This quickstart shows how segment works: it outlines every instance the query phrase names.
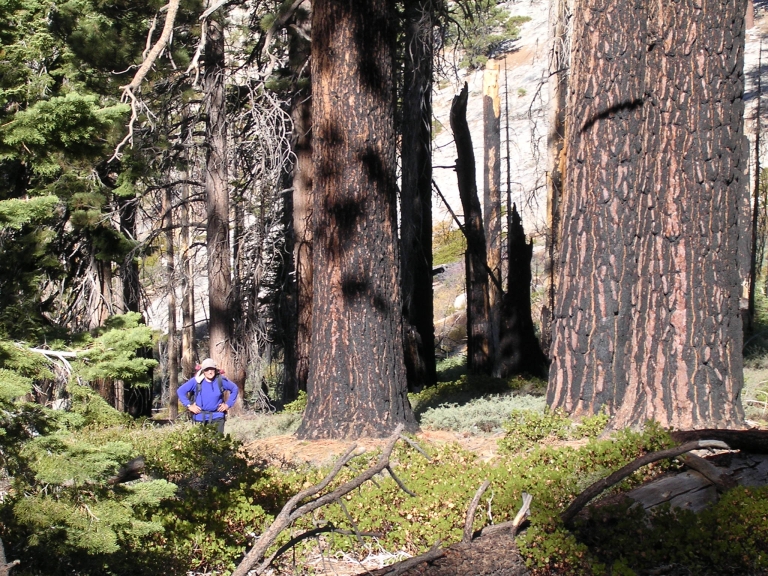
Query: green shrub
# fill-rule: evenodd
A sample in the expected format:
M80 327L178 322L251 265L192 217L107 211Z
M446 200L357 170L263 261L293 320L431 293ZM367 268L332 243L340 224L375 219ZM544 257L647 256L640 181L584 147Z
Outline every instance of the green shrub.
M629 502L592 509L588 517L577 523L576 535L588 548L598 561L614 568L618 566L635 571L626 573L646 573L661 566L677 566L679 573L699 574L703 576L729 574L763 574L768 568L768 487L751 488L739 487L728 492L714 505L698 514L685 510L663 506L649 512Z
M283 412L294 413L302 413L306 409L307 403L307 394L305 390L300 390L296 399L292 402L286 404L283 408Z
M603 432L609 422L609 417L606 413L602 413L584 418L581 423L575 423L570 420L563 411L558 409L553 411L547 407L543 411L525 410L514 410L510 415L509 420L503 425L507 435L498 443L501 451L513 453L529 448L544 440L570 440L584 438L594 438Z
M473 375L464 375L454 381L448 382L440 382L436 385L426 388L418 393L409 394L410 402L418 418L426 409L435 408L447 403L459 405L465 404L475 399L491 395L502 395L511 393L523 387L525 381L515 378L507 380L485 376Z
M476 434L502 431L504 422L508 420L510 413L517 410L528 410L543 411L545 406L545 400L542 396L519 395L483 397L471 400L462 406L456 403L445 403L433 408L429 408L423 411L420 416L420 423L422 427L427 428L472 433Z

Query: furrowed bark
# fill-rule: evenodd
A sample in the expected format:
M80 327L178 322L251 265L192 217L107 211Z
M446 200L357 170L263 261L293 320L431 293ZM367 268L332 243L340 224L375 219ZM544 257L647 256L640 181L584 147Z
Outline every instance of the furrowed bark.
M308 384L308 404L298 435L304 438L383 436L399 423L412 430L417 427L408 400L403 348L402 306L398 271L393 70L394 1L380 0L353 4L331 0L320 0L313 3L312 26L313 138L314 178L312 223L313 253L313 280L311 362Z
M567 181L562 205L561 252L548 402L575 415L592 414L606 406L616 428L641 424L650 419L676 429L738 427L744 423L739 396L742 386L740 283L738 267L739 209L745 195L743 109L744 0L669 1L655 2L584 0L575 12L567 145Z

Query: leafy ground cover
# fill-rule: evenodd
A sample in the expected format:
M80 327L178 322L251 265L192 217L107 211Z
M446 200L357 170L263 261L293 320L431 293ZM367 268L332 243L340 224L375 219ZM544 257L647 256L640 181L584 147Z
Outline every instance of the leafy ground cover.
M278 561L278 574L353 574L423 552L439 541L447 545L460 539L468 504L483 480L490 480L474 528L511 519L519 509L523 492L533 495L530 522L518 539L519 550L535 574L647 574L668 565L681 574L759 574L768 569L767 489L735 489L705 514L695 515L668 509L651 516L622 504L601 506L566 530L558 515L584 488L642 454L671 444L667 432L649 424L644 431L619 431L607 436L605 415L577 422L544 407L542 381L467 377L460 359L440 363L441 384L410 397L423 431L414 438L427 456L402 443L393 454L394 470L413 495L406 494L387 474L297 523L274 544L279 547L300 530L335 527L348 533L327 533L301 543ZM163 426L150 421L134 422L115 412L86 387L77 387L71 412L64 414L13 402L34 372L45 368L26 356L15 359L20 378L0 384L0 398L7 423L2 437L3 483L0 506L0 533L8 558L22 560L13 575L225 574L231 571L255 536L264 531L290 496L318 481L349 442L302 442L290 435L301 417L301 400L283 412L231 418L225 438L185 422ZM673 462L647 466L613 489L605 501L678 465ZM339 484L371 464L382 441L366 440L360 443L370 451L356 460L334 481ZM140 456L144 463L141 476L126 482L113 481L124 463ZM379 536L357 537L355 531Z

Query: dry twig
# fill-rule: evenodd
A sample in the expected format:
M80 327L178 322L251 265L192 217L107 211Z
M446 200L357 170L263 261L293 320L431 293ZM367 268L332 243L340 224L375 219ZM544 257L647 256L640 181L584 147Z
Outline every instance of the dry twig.
M376 464L363 471L353 479L343 484L334 490L318 496L332 481L346 464L355 457L365 452L357 452L357 446L353 445L338 460L329 474L319 483L300 492L290 499L277 516L274 521L257 540L232 574L232 576L245 576L264 555L266 551L280 534L297 519L325 505L336 501L353 490L357 488L390 466L390 457L396 443L401 436L403 425L399 425L388 439ZM262 574L270 564L274 557L270 557L255 569L255 574ZM299 504L304 500L311 497L315 498L304 504Z
M486 479L477 491L467 511L464 528L462 542L467 543L471 541L473 532L472 530L477 507L483 494L490 485L490 480Z

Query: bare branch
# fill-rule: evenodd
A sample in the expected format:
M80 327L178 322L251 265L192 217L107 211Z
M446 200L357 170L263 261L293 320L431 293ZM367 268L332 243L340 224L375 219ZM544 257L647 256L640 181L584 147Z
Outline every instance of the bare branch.
M167 6L167 13L163 29L158 40L149 52L143 62L133 79L128 85L122 87L125 101L127 93L131 93L135 90L138 89L152 66L166 46L171 37L177 12L180 4L180 0L170 0Z
M298 493L288 501L274 521L257 540L234 571L231 576L246 576L254 564L259 561L281 532L293 523L297 519L325 505L336 501L353 490L357 488L390 466L390 457L395 445L404 427L401 423L388 439L376 464L370 467L351 480L343 484L334 490L324 494L300 506L298 504L307 498L316 496L325 489L351 459L363 453L357 451L356 445L352 445L347 451L336 463L331 471L321 482ZM259 574L268 566L263 564L256 570Z
M139 88L149 71L172 37L175 20L181 0L169 0L169 4L160 11L167 11L167 13L163 29L160 36L154 46L147 52L141 65L130 83L122 87L123 92L122 97L123 102L130 101L132 113L128 126L128 134L117 146L109 162L120 158L120 151L127 143L132 142L134 126L138 116L139 103L134 92ZM154 20L147 41L149 43L152 31L156 25Z
M362 532L339 529L331 524L329 525L312 529L290 539L287 543L282 546L263 562L256 570L257 574L261 573L279 557L300 542L323 533L332 533L346 535L352 535L376 538L384 537L381 533L373 532Z
M428 552L423 554L398 563L392 567L389 571L383 573L381 576L396 576L405 572L411 568L425 562L431 562L445 555L446 550L440 547L441 542L437 541Z
M673 458L690 451L699 449L710 448L729 449L728 445L723 442L715 440L697 440L672 448L646 454L636 459L612 474L592 484L580 494L576 498L566 510L560 515L564 524L570 523L586 504L606 489L616 484L645 465L664 459Z
M509 532L514 537L523 521L530 513L530 507L532 500L532 495L523 492L522 497L522 506L513 520L494 525L484 527L479 532L479 536L488 536L502 532Z
M486 479L476 492L467 511L464 528L462 542L467 543L471 541L473 532L472 530L477 507L483 494L490 485L490 480Z

